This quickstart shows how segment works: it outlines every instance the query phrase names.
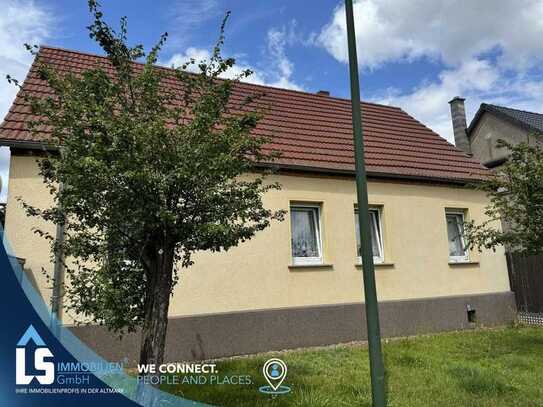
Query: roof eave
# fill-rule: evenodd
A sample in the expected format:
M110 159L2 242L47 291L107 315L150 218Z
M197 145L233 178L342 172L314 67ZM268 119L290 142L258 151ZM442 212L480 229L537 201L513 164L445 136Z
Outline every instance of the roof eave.
M58 151L58 147L52 145L44 142L30 141L24 141L12 140L0 139L0 146L25 150L53 151Z
M435 177L429 176L423 176L400 174L395 174L372 171L368 171L367 174L368 178L396 180L401 180L447 184L460 185L474 184L483 181L479 179ZM335 175L350 176L354 177L356 175L354 170L336 169L331 168L315 167L294 164L258 163L257 167L269 169L274 168L280 170L295 171L320 174Z
M493 169L507 162L508 158L506 157L502 158L501 158L489 161L485 163L484 162L484 166L490 169Z
M394 174L372 171L367 172L368 177L383 179L396 179L418 181L435 182L460 185L477 182L477 179L470 179L422 176L399 174ZM265 168L275 168L281 170L337 175L350 176L355 176L355 170L338 169L291 164L267 163L258 163L256 167ZM29 150L49 152L58 151L58 147L43 142L29 141L0 140L0 146L24 150Z

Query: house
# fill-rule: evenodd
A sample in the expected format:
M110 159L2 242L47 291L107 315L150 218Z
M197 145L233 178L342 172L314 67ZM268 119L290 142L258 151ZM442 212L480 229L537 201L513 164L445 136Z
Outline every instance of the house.
M501 148L497 146L497 140L503 140L514 146L523 142L533 145L539 144L543 146L543 114L483 103L468 126L467 125L464 103L465 99L456 96L450 102L455 145L471 155L489 169L496 171L506 162L510 152L507 148ZM541 324L543 320L543 255L525 256L519 253L514 253L510 248L506 247L509 275L511 286L516 295L516 302L522 320L527 312L531 314L527 321L537 320ZM511 226L503 219L502 228L506 230Z
M455 143L458 148L470 154L488 168L492 169L500 166L505 162L509 154L507 149L497 147L497 141L501 139L513 145L523 142L534 144L538 143L543 144L543 114L483 103L480 106L469 126L466 126L466 117L463 98L455 97L450 101Z
M278 172L271 177L282 185L282 191L271 191L263 198L266 206L290 211L285 221L273 225L249 241L225 253L199 253L193 266L183 272L171 300L166 355L166 360L185 360L360 340L366 336L365 329L361 266L357 248L354 161L350 101L322 93L316 94L241 83L235 86L235 94L241 96L264 91L269 110L255 131L272 137L272 148L282 151ZM515 308L514 296L510 289L503 250L478 252L466 250L463 243L462 224L465 219L483 220L487 197L469 185L487 175L488 170L399 108L362 102L371 211L372 243L376 264L376 275L382 333L386 337L467 328L475 322L485 325L505 324L513 320ZM42 185L36 162L47 147L47 132L35 139L24 127L31 116L29 107L20 93L0 128L0 144L11 147L11 160L6 235L17 256L24 259L26 272L34 278L44 298L49 300L51 295L40 270L52 270L48 244L30 232L37 220L26 217L16 197L21 196L35 205L51 205L51 198ZM106 358L115 360L128 355L131 361L137 359L140 336L128 334L121 342L102 328L94 326L73 326L73 331ZM42 46L38 56L61 72L80 72L98 64L108 65L104 57ZM52 93L31 69L21 91L47 96ZM61 314L64 323L70 325L74 322L69 314Z

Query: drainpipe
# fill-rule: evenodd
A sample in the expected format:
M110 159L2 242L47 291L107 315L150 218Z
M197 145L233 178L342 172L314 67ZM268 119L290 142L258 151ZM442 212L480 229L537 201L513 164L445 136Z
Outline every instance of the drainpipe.
M62 250L57 248L55 251L54 261L53 282L53 289L51 303L52 319L51 323L52 327L61 325L59 323L55 325L55 319L60 322L59 316L61 304L61 289L64 276L64 256ZM64 241L65 229L64 224L56 224L56 234L55 239L57 246L62 245ZM62 182L59 186L59 195L62 191L63 185Z

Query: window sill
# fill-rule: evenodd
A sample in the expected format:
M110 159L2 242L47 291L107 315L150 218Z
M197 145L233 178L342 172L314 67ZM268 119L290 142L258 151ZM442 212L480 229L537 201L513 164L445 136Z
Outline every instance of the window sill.
M288 265L289 270L306 269L333 269L333 264L324 263L316 264L292 264Z
M374 263L374 267L394 267L396 263L392 262L381 262L379 263ZM361 268L363 266L361 262L356 262L355 265L357 268Z
M467 260L469 261L459 261L453 262L455 261L450 261L448 262L449 266L458 266L475 265L479 265L479 261L471 261Z

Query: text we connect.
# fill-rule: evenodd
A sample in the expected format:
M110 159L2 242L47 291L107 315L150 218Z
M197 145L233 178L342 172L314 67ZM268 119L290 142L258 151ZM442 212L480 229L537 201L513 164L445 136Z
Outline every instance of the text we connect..
M138 364L138 373L143 374L168 373L186 373L209 374L214 374L218 373L215 363L168 363L166 364L162 364L157 367L155 364L148 364L144 365Z

